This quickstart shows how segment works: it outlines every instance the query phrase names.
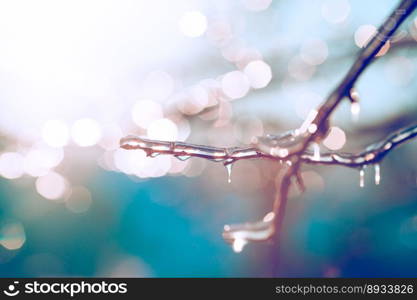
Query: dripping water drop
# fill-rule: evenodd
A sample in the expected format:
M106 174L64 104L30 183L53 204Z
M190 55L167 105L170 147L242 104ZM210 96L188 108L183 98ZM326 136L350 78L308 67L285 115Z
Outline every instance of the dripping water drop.
M365 185L365 171L363 167L360 171L360 178L359 185L362 189Z
M226 165L225 166L227 171L228 179L228 183L231 183L231 177L232 169L232 165L231 163Z
M380 166L379 164L375 164L374 168L375 172L375 184L378 185L380 184L381 177L380 174Z
M182 155L178 155L180 156L175 156L178 160L183 161L185 161L191 157L192 156Z
M357 102L353 102L351 105L351 110L352 120L353 122L357 122L359 118L360 108L360 104Z
M240 238L236 238L233 242L232 248L235 253L240 253L243 249L247 242L245 239Z
M316 143L314 143L313 146L313 159L317 161L321 160L320 159L320 148L318 144Z

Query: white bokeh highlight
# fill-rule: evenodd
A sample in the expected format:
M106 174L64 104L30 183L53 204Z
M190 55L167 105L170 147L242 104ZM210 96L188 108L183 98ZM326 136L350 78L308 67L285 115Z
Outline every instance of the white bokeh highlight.
M238 99L244 97L248 92L250 88L250 83L248 78L243 72L239 71L233 71L224 75L221 82L222 88L224 94L232 99Z
M64 121L60 120L50 120L44 123L42 130L42 137L45 142L49 145L53 147L62 147L66 145L67 145L69 138L69 130L68 126Z
M251 87L257 89L263 88L267 86L270 82L272 78L272 73L271 68L268 64L261 60L257 60L250 62L244 69L244 73L247 77L249 80Z
M154 101L148 99L144 99L136 102L133 108L131 113L133 122L137 125L145 129L153 122L156 120L163 118L163 113L162 106L158 103Z
M56 200L62 198L65 194L68 188L68 184L65 178L61 175L57 173L52 171L45 175L37 178L35 184L37 192L43 197L49 200Z
M205 15L198 11L190 11L183 14L179 21L179 27L182 33L186 36L194 38L202 35L206 32L207 28L207 19Z
M102 135L100 126L98 122L89 118L86 118L75 121L71 129L71 133L72 139L78 146L85 147L92 146L98 143Z
M147 130L147 134L148 138L152 139L168 141L175 141L178 137L178 128L177 126L174 122L169 119L164 118L155 121L150 124Z

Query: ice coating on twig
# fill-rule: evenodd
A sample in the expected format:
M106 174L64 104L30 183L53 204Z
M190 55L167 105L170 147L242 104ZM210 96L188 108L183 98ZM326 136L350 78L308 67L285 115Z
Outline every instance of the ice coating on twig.
M269 212L262 220L256 222L230 225L224 225L223 237L225 241L231 244L235 252L239 252L242 251L244 246L249 242L256 242L269 240L273 236L274 232L273 220L275 216L273 212Z

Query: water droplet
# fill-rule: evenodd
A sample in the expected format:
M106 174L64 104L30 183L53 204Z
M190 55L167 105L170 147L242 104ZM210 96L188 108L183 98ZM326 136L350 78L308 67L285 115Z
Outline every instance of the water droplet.
M320 153L320 148L318 144L317 143L313 143L312 148L313 146L313 159L317 161L319 161L321 156Z
M317 130L318 128L316 124L314 123L313 123L309 125L308 128L308 132L312 134L314 134Z
M227 171L228 179L228 183L231 183L231 178L232 168L232 164L230 163L226 165L225 166Z
M179 155L175 156L178 160L183 161L185 161L191 157L192 156L184 155Z
M363 167L360 171L360 178L359 185L362 189L365 185L365 172Z
M263 221L264 222L271 222L273 221L275 217L275 213L271 211L271 212L268 213L264 216Z
M277 156L283 158L289 155L289 150L285 148L275 147L270 149L270 154L273 156Z
M232 246L233 250L235 253L239 253L243 250L244 246L248 243L247 240L239 238L238 238L236 239L235 239Z
M374 166L375 174L375 184L378 185L380 184L381 177L380 174L380 166L379 164L375 164Z
M392 146L392 143L390 142L388 142L384 147L385 150L389 150Z
M365 160L368 161L373 160L375 158L375 154L373 153L369 153L365 155Z
M352 120L353 122L357 122L359 118L360 109L360 105L359 102L353 102L351 105L351 112Z
M162 153L156 152L152 152L148 155L153 158L156 157Z

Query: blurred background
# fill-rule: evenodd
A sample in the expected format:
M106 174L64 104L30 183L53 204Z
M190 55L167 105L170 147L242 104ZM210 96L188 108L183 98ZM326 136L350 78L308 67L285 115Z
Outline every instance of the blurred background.
M226 170L222 165L196 158L180 161L170 156L146 157L142 151L127 151L118 148L120 138L130 133L162 140L176 140L219 146L246 145L255 136L297 128L311 109L318 105L345 74L359 49L363 46L399 1L317 0L156 1L80 1L12 1L0 0L0 7L0 244L0 277L62 276L219 277L254 277L271 276L271 261L280 259L280 276L295 277L391 276L396 277L417 276L417 142L410 142L390 153L381 165L381 183L375 186L373 167L365 169L364 187L359 187L359 170L336 167L304 166L302 175L307 185L306 194L291 190L279 256L266 244L250 244L240 253L236 253L220 237L224 224L259 220L270 210L283 168L279 163L263 160L240 161L234 164L229 184ZM352 114L347 100L334 115L331 133L321 146L323 151L356 151L415 121L417 115L416 92L417 20L413 14L378 54L379 58L360 79L356 87L361 104L360 114Z

